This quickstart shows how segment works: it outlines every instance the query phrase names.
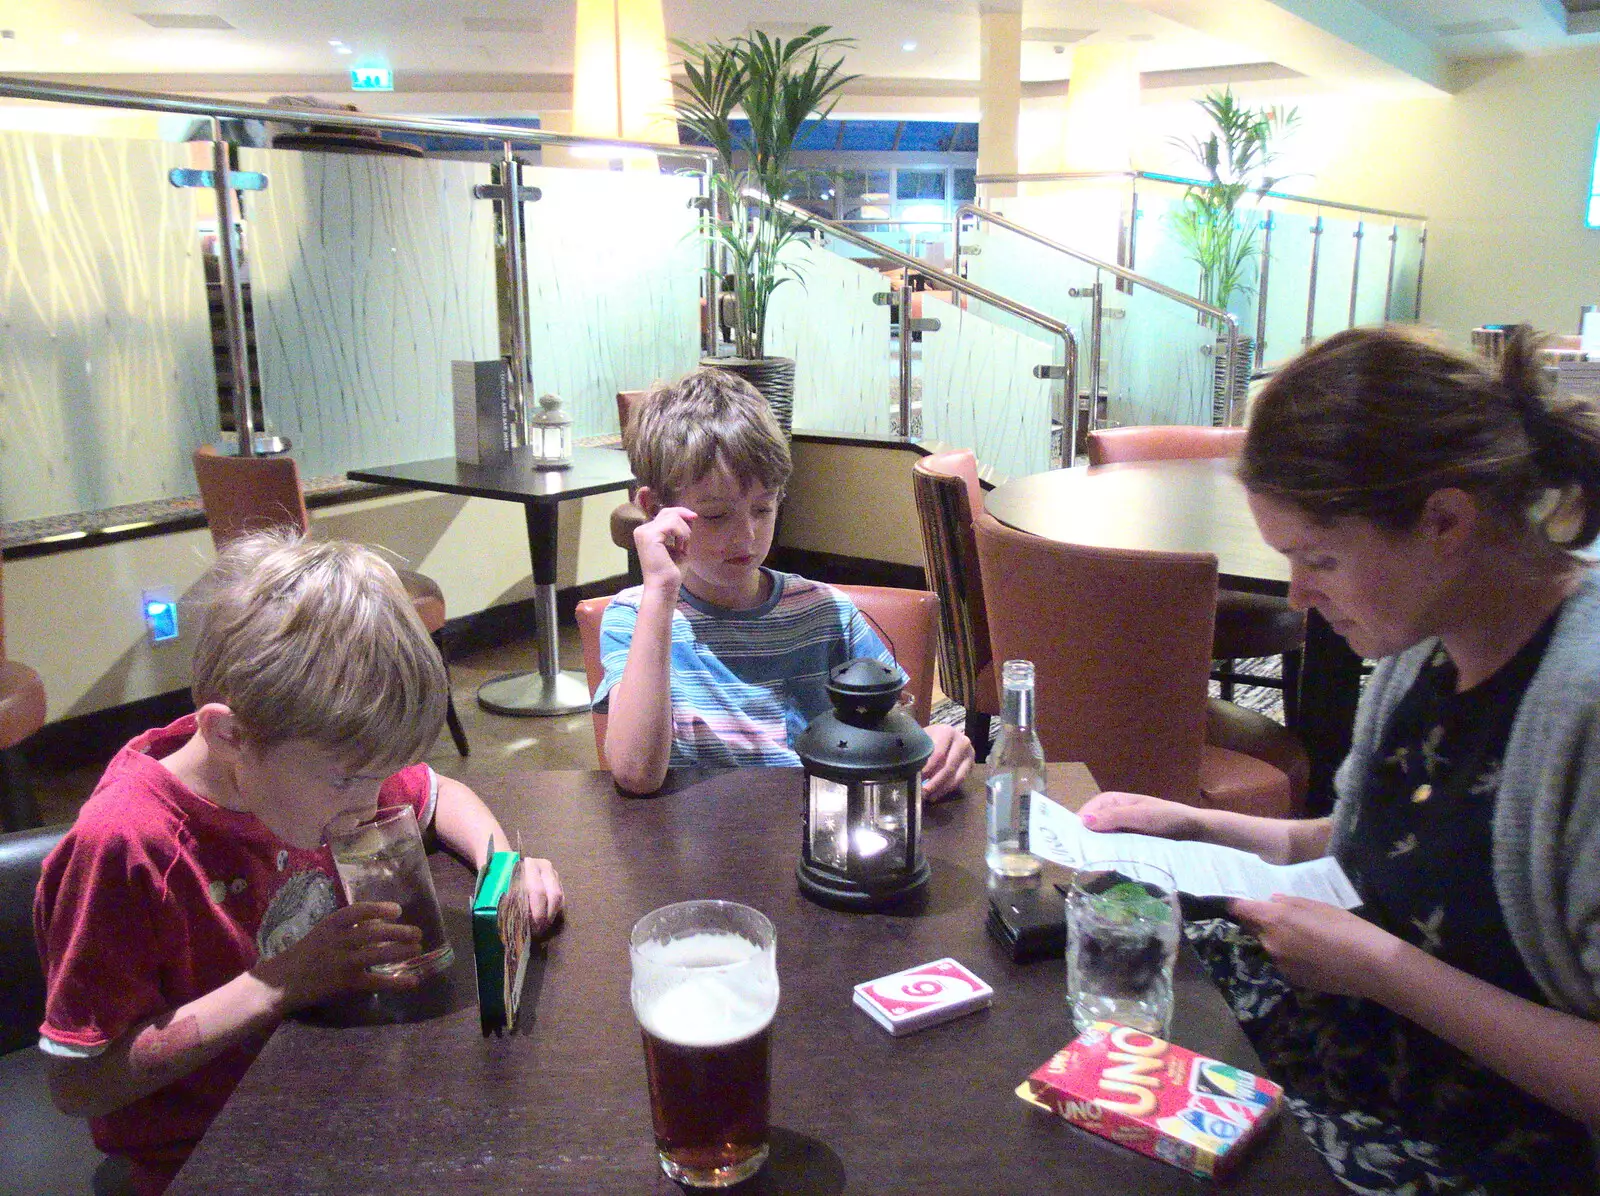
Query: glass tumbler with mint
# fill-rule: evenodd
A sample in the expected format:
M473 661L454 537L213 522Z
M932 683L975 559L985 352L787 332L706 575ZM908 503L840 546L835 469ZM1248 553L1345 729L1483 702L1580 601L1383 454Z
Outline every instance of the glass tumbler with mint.
M1066 897L1068 998L1076 1030L1080 1032L1099 1020L1127 1026L1164 1038L1171 1028L1173 974L1181 922L1176 890L1172 877L1164 869L1135 860L1091 864L1077 872Z
M1026 660L1007 660L1002 667L1002 727L990 757L990 772L987 787L987 837L986 860L991 875L1008 878L1032 877L1039 874L1042 864L1029 850L1029 821L1033 795L1045 793L1046 783L1044 753L1035 727L1034 664Z

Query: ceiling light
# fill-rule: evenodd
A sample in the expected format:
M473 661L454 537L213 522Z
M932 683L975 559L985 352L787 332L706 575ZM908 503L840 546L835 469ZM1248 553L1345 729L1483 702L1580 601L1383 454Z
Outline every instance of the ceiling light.
M336 53L344 55L348 55L353 53L352 49L347 46L341 45L336 48Z
M66 32L61 35L61 41L63 45L74 45L78 43L80 39L80 35L76 32Z
M906 52L914 52L917 48L917 41L908 41L902 44L902 50Z
M337 47L343 44L340 39L329 39L328 44L333 47Z

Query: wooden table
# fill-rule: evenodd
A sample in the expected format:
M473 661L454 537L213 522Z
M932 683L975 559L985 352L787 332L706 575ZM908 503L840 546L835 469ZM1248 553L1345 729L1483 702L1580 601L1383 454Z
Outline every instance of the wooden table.
M568 500L625 488L634 480L625 454L614 447L577 447L571 468L538 470L528 463L529 449L514 450L508 463L497 466L473 466L449 457L347 472L351 480L521 503L524 508L535 589L535 625L538 671L507 674L484 683L477 692L480 705L494 713L517 716L568 714L589 709L590 699L586 679L581 673L560 671L555 592L557 573L559 504Z
M569 901L565 927L530 970L519 1031L505 1038L481 1037L469 963L454 969L441 1016L413 1023L339 1028L290 1021L277 1030L170 1190L176 1196L228 1193L673 1193L655 1160L640 1038L629 1004L628 933L637 917L668 902L713 895L756 905L776 923L781 997L773 1034L772 1158L744 1191L768 1193L925 1193L1028 1192L1106 1196L1192 1196L1202 1188L1191 1177L1027 1107L1012 1093L1016 1085L1072 1036L1060 960L1014 966L986 935L982 781L970 780L963 798L927 809L925 843L933 874L926 909L914 915L853 915L821 909L796 892L802 778L797 769L671 775L667 792L653 799L622 798L604 773L524 773L477 785L509 830L560 867ZM993 1008L903 1038L893 1039L850 1003L853 983L946 955L956 957L995 985ZM1219 996L1185 947L1177 976L1175 1039L1247 1068L1259 1064ZM1286 1116L1256 1148L1229 1193L1335 1193L1338 1189L1292 1119ZM434 859L456 951L466 952L467 875L452 859ZM1094 790L1087 772L1077 765L1052 777L1052 792L1075 804Z
M1288 592L1289 568L1285 558L1261 540L1231 459L1126 463L1032 475L1000 486L986 496L985 509L999 521L1017 529L1060 542L1129 549L1210 553L1218 558L1219 582L1229 588L1281 595ZM1315 611L1309 612L1297 730L1312 758L1308 813L1324 813L1332 806L1332 776L1348 750L1359 689L1361 661Z

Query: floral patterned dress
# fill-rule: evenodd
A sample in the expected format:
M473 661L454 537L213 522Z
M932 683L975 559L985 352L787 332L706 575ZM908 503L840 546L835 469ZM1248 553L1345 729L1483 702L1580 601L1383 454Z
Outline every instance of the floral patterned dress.
M1562 1194L1597 1191L1590 1137L1582 1125L1543 1105L1458 1049L1375 1002L1292 987L1278 972L1253 936L1229 920L1191 922L1187 932L1273 1077L1285 1086L1292 1112L1339 1179L1356 1193ZM1339 859L1364 902L1360 915L1443 961L1520 997L1548 1005L1510 939L1492 882L1491 823L1501 761L1518 705L1542 658L1555 618L1490 679L1457 694L1455 668L1441 647L1426 664L1387 727L1375 775Z

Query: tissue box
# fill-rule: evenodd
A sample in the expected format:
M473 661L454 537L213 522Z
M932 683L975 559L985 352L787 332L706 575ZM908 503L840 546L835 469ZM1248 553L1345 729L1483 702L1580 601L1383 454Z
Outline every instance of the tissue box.
M471 921L482 1033L499 1035L515 1026L532 940L526 890L519 851L491 852L477 880L471 911Z
M1102 1022L1094 1024L1037 1070L1015 1091L1021 1099L1101 1136L1202 1177L1225 1175L1282 1106L1282 1089L1273 1082L1128 1027Z

